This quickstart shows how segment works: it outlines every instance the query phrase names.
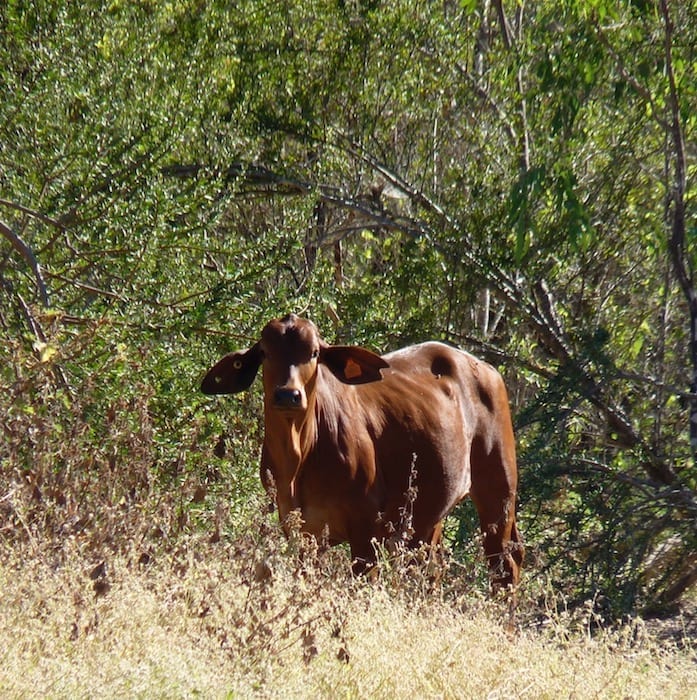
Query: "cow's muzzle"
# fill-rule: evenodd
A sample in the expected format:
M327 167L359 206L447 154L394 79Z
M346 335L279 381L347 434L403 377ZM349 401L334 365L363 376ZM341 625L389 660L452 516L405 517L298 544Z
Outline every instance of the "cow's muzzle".
M302 407L302 395L300 390L280 387L274 391L274 406L278 408L289 409L296 409Z

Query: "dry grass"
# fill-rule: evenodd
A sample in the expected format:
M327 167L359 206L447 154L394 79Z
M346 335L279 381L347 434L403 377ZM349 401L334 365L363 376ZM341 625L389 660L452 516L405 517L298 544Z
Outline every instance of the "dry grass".
M92 560L68 539L62 552L5 550L0 561L0 624L4 633L0 654L0 696L5 697L139 697L428 698L691 698L697 686L697 655L693 640L684 639L682 647L657 643L639 623L612 633L572 632L562 613L548 614L544 625L523 623L515 635L506 634L502 606L465 594L424 592L418 576L403 580L395 570L380 583L351 579L343 552L335 550L318 556L298 542L284 543L275 529L263 523L254 533L227 543L192 537L172 551L145 558L140 553L117 553L103 561Z
M436 587L421 569L408 571L386 549L379 582L352 579L346 555L340 548L322 552L295 535L288 543L281 535L274 516L257 515L242 491L208 472L201 420L188 421L181 437L191 464L172 461L175 474L167 479L162 444L154 439L147 394L106 405L103 431L95 431L85 417L101 413L88 403L67 403L49 393L30 403L25 385L17 383L6 397L3 441L0 450L0 698L174 697L395 698L693 698L697 683L695 638L679 630L675 642L660 643L640 621L615 632L591 631L596 620L591 609L567 612L553 593L546 597L523 590L516 634L507 634L507 606L483 599L481 571L457 570Z

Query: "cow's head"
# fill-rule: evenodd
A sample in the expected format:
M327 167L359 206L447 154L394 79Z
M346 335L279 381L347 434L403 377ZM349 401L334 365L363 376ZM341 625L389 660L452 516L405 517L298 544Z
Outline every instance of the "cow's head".
M259 366L263 364L263 378L266 410L295 412L307 410L320 363L324 365L341 381L348 384L360 384L381 380L380 370L389 366L387 362L374 353L359 347L329 345L322 340L314 324L293 314L280 319L271 321L263 329L260 340L248 350L235 352L225 356L211 368L202 381L201 390L206 394L228 394L240 392L248 388L256 376Z

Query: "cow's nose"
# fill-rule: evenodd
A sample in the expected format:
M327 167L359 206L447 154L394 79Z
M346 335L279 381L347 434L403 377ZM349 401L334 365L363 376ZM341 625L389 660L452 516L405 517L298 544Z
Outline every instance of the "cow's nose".
M284 388L279 387L275 390L274 397L274 403L277 407L286 408L295 408L301 406L302 398L300 390Z

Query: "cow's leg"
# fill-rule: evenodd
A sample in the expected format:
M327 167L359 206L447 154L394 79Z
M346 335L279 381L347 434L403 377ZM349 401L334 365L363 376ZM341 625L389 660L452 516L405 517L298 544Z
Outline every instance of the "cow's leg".
M523 557L523 548L515 520L513 496L505 499L494 498L487 494L481 497L475 498L473 493L473 499L479 515L481 529L484 539L483 546L490 570L493 590L504 587L518 584Z
M483 546L490 570L493 590L518 584L523 557L523 549L521 540L515 520L513 495L507 499L490 499L487 495L484 499L480 498L474 501L479 515L481 529L484 537Z
M443 521L441 520L436 525L427 541L429 545L428 562L429 579L432 586L439 585L446 567L442 543L443 537Z
M524 552L515 517L515 506L517 482L517 474L513 449L506 449L504 445L497 445L490 451L486 452L481 445L473 444L471 460L472 468L471 496L477 510L484 539L483 544L491 574L493 590L518 584Z
M441 519L436 525L427 541L430 546L434 548L440 546L442 542L443 532L443 522Z
M349 541L352 562L351 566L354 575L358 576L363 575L371 575L371 572L375 571L377 560L375 548L370 534L363 534L359 535L354 533Z

